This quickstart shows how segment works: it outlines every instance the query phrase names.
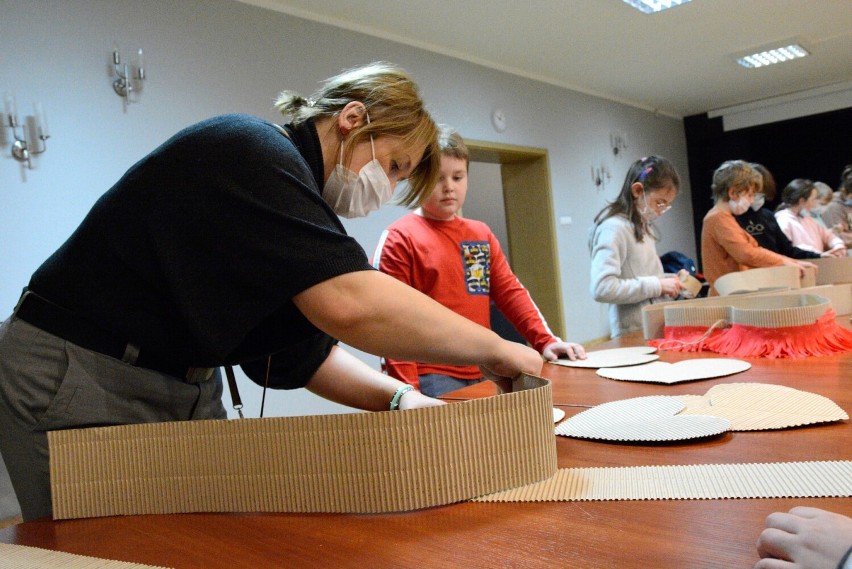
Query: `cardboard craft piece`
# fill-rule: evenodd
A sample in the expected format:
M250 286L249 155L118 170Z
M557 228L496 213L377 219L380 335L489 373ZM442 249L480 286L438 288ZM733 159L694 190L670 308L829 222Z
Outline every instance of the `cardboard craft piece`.
M646 382L672 384L683 382L707 379L735 374L750 369L752 364L741 360L725 358L702 358L679 361L675 363L660 362L658 361L636 366L616 368L601 368L595 373L605 378L624 381Z
M583 468L560 469L554 476L544 481L478 498L476 502L520 502L689 499L739 499L829 497L852 497L852 461L816 461L810 462L693 465Z
M197 512L312 512L371 513L405 511L455 502L548 478L557 470L551 383L539 377L525 375L512 383L512 393L435 407L403 411L316 416L174 422L48 432L53 515L57 519L119 515Z
M780 429L849 419L848 414L831 400L820 395L777 385L749 383L736 383L713 386L704 396L679 396L687 407L679 414L684 416L692 414L717 416L731 421L731 431L744 431Z
M819 267L816 276L816 285L852 283L852 257L847 256L838 258L832 257L813 259L808 259Z
M0 543L0 566L8 568L21 569L39 569L50 568L75 569L168 569L163 567L146 565L130 562L116 561L49 550L27 546Z
M569 367L588 368L604 368L639 365L659 359L659 355L654 354L657 348L649 346L632 347L608 349L586 352L587 358L575 360L561 359L554 361L548 361L548 363Z
M718 278L714 283L714 287L720 296L725 296L764 291L781 290L790 290L810 287L816 285L816 277L814 269L808 269L804 277L800 277L799 268L791 266L780 266L776 267L757 268L729 273Z
M697 279L688 273L685 272L678 275L679 280L689 295L683 295L687 298L695 298L700 292L703 284Z
M812 295L827 299L837 314L852 314L852 283L816 286L789 291L762 292L722 297L712 297L679 301L672 303L663 303L647 305L642 308L643 330L644 338L648 340L665 337L666 315L665 308L693 309L697 312L713 310L726 307L747 308L761 307L765 299L780 298L793 296Z
M672 441L706 437L720 434L729 430L730 424L727 420L716 417L686 416L677 416L685 406L684 402L676 397L662 396L648 396L605 403L586 410L560 423L555 430L557 435L579 438L619 441Z
M557 423L564 419L565 415L566 414L564 410L558 408L554 408L553 411L553 417L554 423Z
M616 441L660 441L683 440L719 434L728 430L737 431L779 429L848 419L847 413L828 398L816 394L776 385L748 383L714 385L705 395L659 396L648 396L608 402L586 410L560 423L554 431L558 435L580 438Z

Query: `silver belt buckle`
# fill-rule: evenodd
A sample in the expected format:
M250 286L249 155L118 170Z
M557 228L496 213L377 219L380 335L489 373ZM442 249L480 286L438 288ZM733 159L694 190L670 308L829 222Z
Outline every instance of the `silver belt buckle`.
M208 380L212 377L215 368L188 368L187 372L185 376L185 380L187 383L196 384L204 382Z

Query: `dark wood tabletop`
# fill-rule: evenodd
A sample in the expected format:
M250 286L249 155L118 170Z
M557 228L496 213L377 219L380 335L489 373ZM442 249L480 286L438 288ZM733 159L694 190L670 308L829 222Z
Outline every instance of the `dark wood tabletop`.
M619 501L528 503L463 503L405 513L376 515L307 514L194 514L118 517L61 521L35 520L0 530L0 542L34 546L84 555L183 569L296 567L421 568L425 567L594 568L750 568L757 560L755 542L769 513L801 505L820 507L852 516L852 498L784 499ZM663 443L614 443L556 437L559 468L617 466L852 460L852 422L848 421L773 431L727 433L699 440ZM615 381L598 377L594 370L546 364L542 375L553 381L554 404L571 416L599 403L647 395L703 394L713 385L736 382L755 382L783 385L829 397L849 413L852 408L852 353L831 356L776 360L748 358L753 368L733 376L669 385ZM449 394L448 400L482 397L497 393L493 383L483 383ZM661 361L720 357L709 353L661 352ZM643 344L640 334L594 347L600 349ZM849 315L837 319L849 328Z

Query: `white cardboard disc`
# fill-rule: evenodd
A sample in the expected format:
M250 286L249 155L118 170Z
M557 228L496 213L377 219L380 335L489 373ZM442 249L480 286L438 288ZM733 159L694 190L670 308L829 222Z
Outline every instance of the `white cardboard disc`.
M707 379L735 374L750 369L752 364L741 360L725 358L702 358L686 360L674 363L656 361L636 366L598 369L596 373L605 378L624 381L647 382L670 384L682 382Z
M558 423L560 421L564 418L566 414L564 410L557 408L553 408L553 415L554 423Z
M647 396L602 404L582 412L560 423L555 430L557 435L581 438L620 441L672 441L706 437L719 434L730 430L730 422L723 418L699 415L677 415L685 406L684 402L677 397L661 396Z
M655 354L656 348L649 346L636 346L638 347L616 348L586 352L587 358L575 360L561 359L549 362L555 364L569 367L590 368L606 368L637 365L647 363L658 359L660 357Z

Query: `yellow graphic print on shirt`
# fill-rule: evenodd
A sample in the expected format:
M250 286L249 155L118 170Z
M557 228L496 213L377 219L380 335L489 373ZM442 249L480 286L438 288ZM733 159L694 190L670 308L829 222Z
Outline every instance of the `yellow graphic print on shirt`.
M490 244L486 241L462 241L461 246L467 293L477 295L488 295L490 290Z

